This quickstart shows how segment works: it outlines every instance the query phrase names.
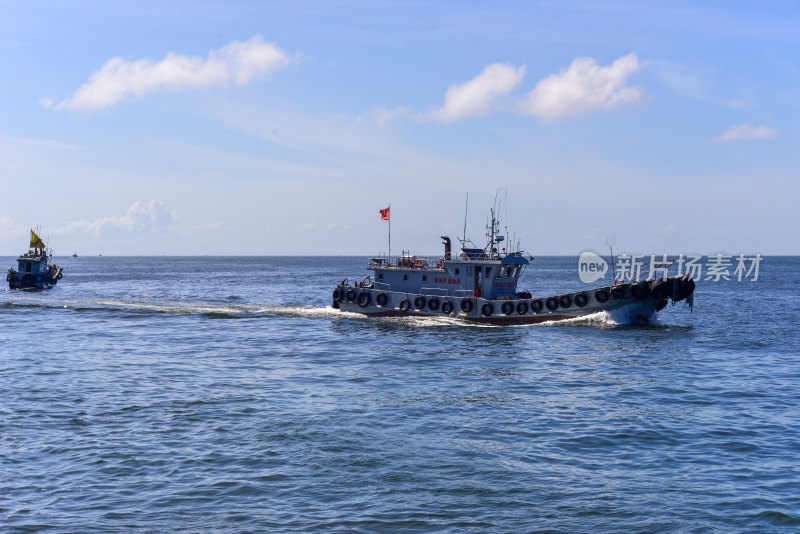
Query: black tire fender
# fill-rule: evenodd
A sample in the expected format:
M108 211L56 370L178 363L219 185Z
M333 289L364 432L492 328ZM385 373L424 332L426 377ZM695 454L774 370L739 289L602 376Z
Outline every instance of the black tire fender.
M529 309L528 303L524 301L519 301L516 306L516 310L517 314L522 315L524 315L528 313L528 309Z
M531 302L531 311L534 313L538 313L542 311L544 306L544 305L541 299L536 299Z
M588 298L586 294L586 293L581 292L581 293L576 294L574 298L574 302L577 306L581 308L586 306L588 302Z
M494 312L494 308L493 304L487 302L482 305L481 311L482 315L487 316L491 316Z
M388 302L388 296L385 292L381 292L376 296L376 301L379 306L385 306Z
M508 315L512 314L514 311L514 307L513 303L509 301L506 301L502 304L501 309L503 313L503 314Z
M551 311L555 311L558 307L558 299L555 297L548 297L546 300L546 305L547 309Z

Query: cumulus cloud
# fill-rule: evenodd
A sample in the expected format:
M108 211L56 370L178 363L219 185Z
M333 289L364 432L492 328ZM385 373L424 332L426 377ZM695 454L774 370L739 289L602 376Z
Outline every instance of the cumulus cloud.
M522 104L523 112L548 120L551 120L598 110L605 110L624 105L639 102L645 95L641 88L626 85L629 76L642 68L635 52L616 59L610 66L599 66L592 57L575 58L569 67L540 81L536 86L525 98Z
M152 200L148 203L139 200L133 204L122 217L101 217L92 222L78 221L70 223L65 227L55 232L68 235L87 234L97 236L113 231L128 233L158 233L166 231L174 222L174 215L168 211L163 202L156 200Z
M452 121L466 117L483 116L494 110L498 105L498 98L510 93L522 80L526 69L524 65L517 68L507 64L494 63L488 66L475 78L462 84L449 87L446 92L443 107L430 113L428 117L442 121Z
M73 96L57 105L58 109L88 110L105 108L127 99L139 97L159 91L174 91L221 86L230 84L243 85L287 66L291 62L286 53L273 44L264 42L261 36L257 35L245 42L234 42L216 50L210 51L207 58L168 53L164 59L154 62L148 59L128 61L118 57L111 58L82 85ZM42 103L47 107L53 103L43 98Z
M720 135L711 141L717 143L740 140L765 140L774 138L780 135L780 131L776 129L765 126L753 126L748 123L731 127Z

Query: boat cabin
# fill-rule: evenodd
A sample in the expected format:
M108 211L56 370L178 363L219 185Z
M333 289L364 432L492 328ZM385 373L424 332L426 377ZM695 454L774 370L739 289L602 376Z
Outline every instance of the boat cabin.
M47 257L45 253L37 250L33 250L21 255L18 259L18 272L23 273L29 273L36 274L48 272Z
M371 258L368 269L374 272L373 281L376 289L413 294L459 297L474 296L490 299L496 299L516 294L518 280L529 261L520 253L498 254L493 250L488 252L483 249L462 248L457 258L451 258L450 237L442 236L445 247L445 255L431 262L424 258L405 254L391 262L386 258Z

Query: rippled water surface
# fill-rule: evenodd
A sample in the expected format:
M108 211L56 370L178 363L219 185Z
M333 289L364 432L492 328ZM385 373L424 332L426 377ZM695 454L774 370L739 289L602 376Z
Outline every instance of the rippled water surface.
M599 318L570 323L507 328L470 326L451 319L368 319L330 309L330 294L338 279L365 273L366 258L58 258L65 276L54 290L33 293L3 290L0 300L0 532L197 532L201 531L486 532L795 532L800 530L800 359L798 258L765 258L758 282L698 282L693 313L679 304L660 313L658 326L630 327ZM541 296L580 288L575 258L541 258L519 286Z

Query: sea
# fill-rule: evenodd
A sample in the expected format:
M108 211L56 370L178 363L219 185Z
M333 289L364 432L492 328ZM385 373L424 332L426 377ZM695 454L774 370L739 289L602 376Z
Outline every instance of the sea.
M641 326L601 314L570 322L511 327L477 326L454 319L368 318L331 308L331 291L345 276L357 281L367 274L367 257L102 257L56 258L65 275L55 288L38 292L0 290L0 532L157 532L398 532L623 532L627 533L800 532L800 302L798 257L764 257L756 280L697 280L693 310L683 302L659 312L656 324ZM519 286L540 297L581 289L576 257L541 257L526 270ZM15 257L4 257L3 264L15 267Z

